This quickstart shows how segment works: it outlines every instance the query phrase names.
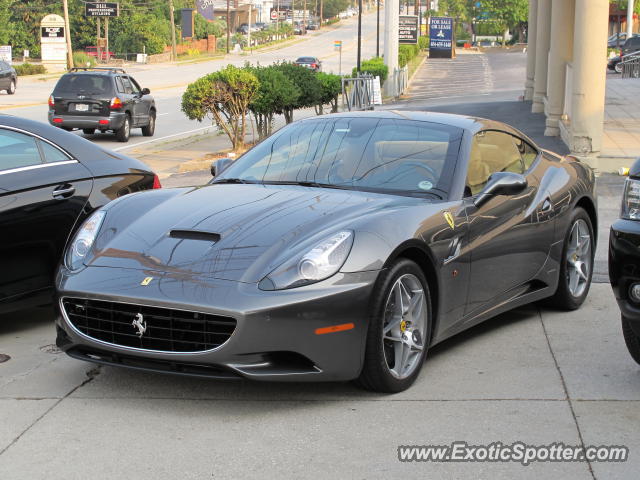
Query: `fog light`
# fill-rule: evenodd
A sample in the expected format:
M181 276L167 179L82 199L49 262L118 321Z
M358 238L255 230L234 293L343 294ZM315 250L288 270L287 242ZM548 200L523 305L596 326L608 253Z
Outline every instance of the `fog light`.
M640 303L640 283L635 283L630 286L629 291L629 295L632 301L637 302L635 303Z

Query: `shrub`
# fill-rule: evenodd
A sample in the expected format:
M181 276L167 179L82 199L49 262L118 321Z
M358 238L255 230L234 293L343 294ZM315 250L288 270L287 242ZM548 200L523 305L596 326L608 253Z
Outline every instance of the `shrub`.
M427 36L420 36L418 39L418 46L420 50L427 50L429 47L429 37Z
M414 58L418 55L419 49L418 45L400 45L398 55L398 62L400 67L404 67Z
M321 97L316 109L317 114L323 114L323 105L331 104L331 113L336 113L338 110L338 97L342 91L342 86L341 77L338 75L319 72L316 76L321 85Z
M315 73L309 69L292 63L280 63L273 66L281 71L287 78L291 80L300 91L300 95L296 103L283 110L286 122L290 124L293 120L293 110L299 108L307 108L316 106L320 101L322 94L322 87Z
M15 69L18 76L41 74L47 73L46 72L45 66L38 64L24 63L20 65L14 65L14 69Z
M202 121L206 118L210 118L226 133L230 140L234 151L240 151L244 146L244 141L246 130L246 117L249 106L258 93L258 80L254 74L244 69L229 65L223 69L200 78L189 85L182 97L181 109L189 119Z
M383 59L380 57L374 57L370 59L361 62L361 73L368 73L374 76L380 76L380 83L383 84L386 79L388 75L388 67L383 63ZM352 71L352 76L355 77L357 73L355 67Z
M300 96L300 90L277 66L259 67L253 67L247 66L245 68L255 75L259 82L258 93L249 106L249 107L255 118L259 137L261 139L265 138L272 133L273 125L273 118L275 114L282 114L286 109L295 108Z
M73 61L75 66L78 67L90 66L91 67L96 65L96 58L85 53L85 52L78 51L73 53Z

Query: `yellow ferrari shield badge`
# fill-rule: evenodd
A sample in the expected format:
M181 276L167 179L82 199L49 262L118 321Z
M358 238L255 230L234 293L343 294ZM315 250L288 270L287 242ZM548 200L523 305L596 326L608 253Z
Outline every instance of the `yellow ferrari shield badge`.
M455 228L455 223L452 215L449 211L445 211L443 214L445 219L452 230L453 229Z
M144 278L140 284L140 285L145 286L149 285L153 279L153 277L148 277Z

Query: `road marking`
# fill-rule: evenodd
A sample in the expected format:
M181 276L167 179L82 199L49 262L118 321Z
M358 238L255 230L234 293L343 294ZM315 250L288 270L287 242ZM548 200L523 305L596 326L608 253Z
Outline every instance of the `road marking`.
M129 145L112 149L112 150L117 151L133 148L147 144L179 136L187 134L214 128L213 124L212 126L203 127L191 130L165 136Z
M164 113L158 113L157 116L162 116L167 115L170 113L166 112Z

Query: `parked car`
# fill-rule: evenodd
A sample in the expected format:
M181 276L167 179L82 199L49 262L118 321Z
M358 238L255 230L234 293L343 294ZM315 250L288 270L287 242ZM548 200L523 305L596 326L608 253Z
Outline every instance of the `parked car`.
M0 311L4 312L51 302L54 273L68 238L90 213L105 206L109 201L129 193L160 187L159 179L140 161L103 149L80 137L42 123L6 115L0 115L0 228L3 233L0 237Z
M303 22L299 21L294 21L293 23L293 27L294 35L302 35L306 34L306 28Z
M295 60L295 64L311 69L316 72L322 71L322 62L316 57L300 57Z
M621 49L621 57L624 58L624 56L628 55L633 53L640 52L640 36L633 36L625 41Z
M520 132L504 124L483 119L437 113L384 111L346 113L309 118L287 125L236 160L219 160L213 167L214 179L204 187L159 190L122 198L97 211L71 241L57 277L58 304L57 345L72 357L96 363L189 375L281 381L342 381L355 379L367 389L389 392L404 390L415 381L430 346L509 309L546 298L559 308L576 309L584 302L590 286L597 230L595 175L585 163L545 151Z
M247 34L249 30L249 25L246 23L244 23L240 25L236 30L237 33Z
M608 59L607 67L608 69L616 72L617 73L622 73L622 65L620 64L621 60L621 56L615 56Z
M265 30L269 27L268 26L266 23L262 22L257 22L251 27L254 28L254 26L256 30Z
M51 125L67 130L81 129L87 135L93 135L97 130L103 133L109 131L114 132L118 141L126 142L130 139L131 128L141 128L143 136L154 136L157 111L155 102L148 88L141 88L134 78L120 68L96 68L74 68L60 78L49 98L48 120Z
M6 93L11 95L15 93L17 84L17 75L16 71L8 62L0 60L0 91L2 90L6 91Z
M608 48L618 48L624 44L626 42L627 38L627 33L625 32L620 32L619 34L615 33L608 38L607 43ZM635 37L639 35L638 34L634 34L631 36ZM617 37L619 36L619 42L617 38Z
M104 62L108 61L113 58L115 58L115 53L111 51L107 51L103 49L101 50L99 55L99 51L97 46L89 46L84 49L86 54L95 58L98 59L98 55L99 56L99 60Z
M312 22L314 21L310 22L309 22L307 26L307 30L318 30L319 28L319 24L316 22Z

